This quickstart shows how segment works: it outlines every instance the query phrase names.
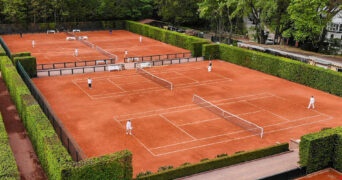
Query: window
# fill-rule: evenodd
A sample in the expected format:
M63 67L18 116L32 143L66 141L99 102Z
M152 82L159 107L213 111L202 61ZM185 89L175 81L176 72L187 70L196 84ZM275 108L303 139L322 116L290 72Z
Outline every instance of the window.
M330 31L337 32L338 31L339 25L338 24L330 23L327 28L329 32Z

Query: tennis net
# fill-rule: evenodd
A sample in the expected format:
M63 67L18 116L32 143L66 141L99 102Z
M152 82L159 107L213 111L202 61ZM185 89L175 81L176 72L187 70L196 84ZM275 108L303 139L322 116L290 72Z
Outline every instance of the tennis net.
M159 84L164 87L169 88L167 89L173 90L173 84L170 82L162 78L156 76L145 70L141 68L136 68L137 73L138 73L151 80Z
M224 110L211 103L199 96L195 94L194 93L193 99L193 103L197 104L202 107L206 108L210 111L219 116L231 122L236 125L253 133L253 134L260 135L261 139L263 136L263 128L238 116Z
M106 56L114 59L117 60L117 56L113 54L112 54L98 46L95 46L95 49L99 52Z

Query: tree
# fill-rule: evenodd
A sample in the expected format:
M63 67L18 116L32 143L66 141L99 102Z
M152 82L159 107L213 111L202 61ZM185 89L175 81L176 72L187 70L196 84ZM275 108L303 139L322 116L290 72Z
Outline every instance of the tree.
M193 24L193 23L198 21L199 20L198 15L198 7L197 3L198 3L202 0L154 0L158 15L162 18L163 21L167 21L177 25L186 24Z
M277 4L275 9L268 9L274 11L270 13L269 19L266 19L266 23L269 28L273 31L275 35L274 40L281 40L282 38L282 33L286 30L290 28L291 22L289 19L289 14L288 16L287 9L289 5L290 1L291 0L276 0L276 4Z
M237 6L238 2L238 0L203 0L200 4L199 2L199 7L200 17L211 21L213 27L215 27L215 32L220 35L219 36L220 40L221 41L223 33L227 31L228 31L229 38L228 36L228 42L230 45L233 31L234 23L237 19L238 18L243 16L243 11Z
M338 6L342 5L340 1L332 0L291 0L290 4L288 8L289 17L292 22L292 28L282 33L287 37L293 36L296 41L301 42L309 42L313 48L317 50L319 43L323 42L325 37L325 28L327 24L332 18L339 10Z
M20 23L27 23L27 17L28 19L27 10L27 1L25 0L2 0L3 6L2 13L4 14L5 18L5 20L9 22Z

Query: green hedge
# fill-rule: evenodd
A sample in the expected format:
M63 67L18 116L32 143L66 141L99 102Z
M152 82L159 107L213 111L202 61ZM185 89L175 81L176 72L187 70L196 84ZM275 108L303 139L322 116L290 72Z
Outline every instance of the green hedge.
M191 36L173 31L171 31L141 23L132 21L126 21L126 29L134 33L140 34L144 36L152 38L162 42L176 46L182 48L190 50L193 56L196 57L201 56L203 44L207 44L211 43L208 40L192 36Z
M17 180L21 179L20 178L20 176L15 159L9 144L8 136L4 125L1 113L0 114L0 179Z
M333 94L340 96L342 96L342 77L342 73L336 72L331 70L318 67L314 66L290 59L259 52L241 48L227 45L223 44L219 44L219 58L226 61L243 66L276 76L317 89ZM210 48L204 48L204 55L211 54L214 45L211 45Z
M11 53L7 45L3 40L1 36L0 38L0 43L4 51L6 52L7 56L11 56Z
M203 47L203 51L202 53L205 59L211 60L212 59L220 59L220 52L219 45L217 44L205 44Z
M322 130L322 131L305 135L301 137L300 148L300 153L299 151L300 158L299 162L301 166L306 166L307 170L307 174L313 172L323 169L327 167L332 167L340 171L342 170L342 140L342 127L338 127L338 128Z
M25 70L31 78L33 77L37 77L37 67L36 58L31 56L24 56L22 57L15 57L14 56L13 61L16 65L17 60L18 62L19 60L21 64Z
M132 155L130 152L126 151L119 152L97 158L88 159L78 162L73 162L71 157L59 139L53 127L34 98L32 96L10 60L7 56L2 56L0 59L1 69L5 83L6 83L10 92L11 96L17 107L20 116L27 131L33 146L43 168L50 179L112 179L132 179Z
M221 156L214 159L208 160L204 160L201 162L194 164L188 164L175 168L170 169L156 173L144 176L138 177L135 179L157 180L161 179L165 180L169 180L186 176L198 173L215 169L232 165L244 162L249 161L268 156L288 151L289 147L288 143L285 143L277 145L257 150L246 152L237 153L231 156Z
M63 170L63 179L96 179L100 180L107 179L118 179L122 180L131 179L132 175L132 168L131 164L132 158L130 151L122 151L117 153L96 158L87 159L79 163L75 163L73 168L68 168L70 169Z

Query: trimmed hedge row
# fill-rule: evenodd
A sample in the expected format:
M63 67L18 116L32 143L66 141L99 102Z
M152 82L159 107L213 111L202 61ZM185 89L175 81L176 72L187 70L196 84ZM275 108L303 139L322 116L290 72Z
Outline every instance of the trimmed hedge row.
M176 46L182 48L187 49L191 51L193 56L196 57L202 56L202 46L203 44L207 44L211 43L208 40L180 33L173 31L171 31L141 23L132 21L126 21L126 29L134 33L140 34L144 36L149 37L162 42Z
M20 178L20 176L15 159L9 144L7 132L6 132L1 113L0 111L0 179L17 180L21 179Z
M27 87L20 77L16 69L9 58L5 56L0 57L0 61L3 78L9 89L11 96L17 107L19 114L31 140L32 144L43 167L49 179L132 179L132 154L128 151L123 151L100 157L87 159L76 163L72 161L72 159L65 148L61 143L51 124L36 101L30 93Z
M161 179L166 180L178 178L198 173L215 169L232 165L244 162L249 161L268 156L288 151L289 147L288 143L284 143L282 144L276 145L269 147L257 150L246 152L237 153L231 156L218 156L217 158L209 160L204 160L196 164L186 164L182 166L175 168L165 170L154 174L150 174L145 176L138 177L135 179L152 180L157 180Z
M217 45L219 48L219 56L213 56L220 59L236 64L260 71L269 74L276 76L317 89L333 94L340 96L342 96L342 73L336 72L331 70L318 67L314 66L290 59L259 52L223 44L212 44L210 45L204 45L204 54L208 59L208 55L217 54Z
M0 49L2 49L1 51L1 53L3 49L3 52L4 50L7 56L11 56L11 53L5 42L3 40L1 36L0 38L0 43L2 48L1 47Z
M15 65L17 61L20 61L20 63L23 67L29 76L29 77L33 78L31 77L37 77L37 67L36 58L32 56L21 56L19 57L15 57L14 56L13 61Z
M301 139L299 156L300 154L300 159L299 163L307 168L307 173L314 172L323 169L327 167L332 167L342 172L342 127L337 127L339 128L321 130L320 132L313 133L302 136Z

